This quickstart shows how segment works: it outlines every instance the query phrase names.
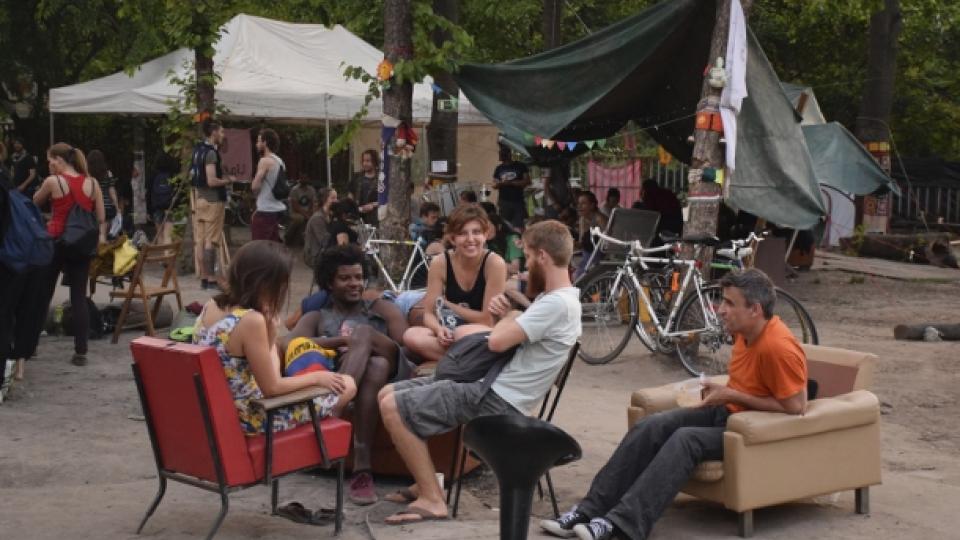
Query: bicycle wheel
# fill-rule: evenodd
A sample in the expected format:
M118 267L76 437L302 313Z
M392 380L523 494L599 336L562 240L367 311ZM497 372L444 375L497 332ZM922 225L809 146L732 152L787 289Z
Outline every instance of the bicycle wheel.
M671 288L672 270L656 270L642 275L638 278L661 326L665 324L672 304L672 293ZM634 330L640 340L653 352L658 352L664 354L672 354L676 348L673 341L660 335L656 323L647 311L646 305L638 300L639 311L637 324L635 325Z
M777 315L793 333L801 343L811 344L815 345L819 343L817 331L812 318L806 310L798 300L790 294L777 286L776 290L777 300L774 309L774 315Z
M704 302L707 308L707 324L704 320L704 313L697 296L693 294L686 299L678 312L677 331L709 328L704 331L675 339L678 356L685 369L692 375L697 375L702 372L708 375L726 374L733 344L733 337L723 329L722 321L715 314L722 301L722 289L716 285L710 285L703 289ZM787 292L776 288L777 298L773 312L793 333L801 343L817 344L819 339L812 319L800 302Z
M597 268L580 280L580 299L582 311L582 327L580 357L589 364L605 364L617 356L625 347L629 339L636 321L637 293L632 287L621 280L614 291L614 284L617 274L615 269Z

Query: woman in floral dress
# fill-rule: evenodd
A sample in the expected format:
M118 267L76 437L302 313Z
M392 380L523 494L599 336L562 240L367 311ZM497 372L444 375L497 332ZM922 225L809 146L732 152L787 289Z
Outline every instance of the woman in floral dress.
M281 355L276 344L278 323L288 290L293 260L282 244L261 240L248 243L237 251L228 270L228 289L207 302L198 320L194 335L194 343L215 347L218 353L237 408L242 430L251 437L264 432L265 413L251 404L253 400L285 394L316 385L327 388L332 392L315 399L320 417L339 414L356 393L355 381L349 376L326 371L314 371L290 377L282 376ZM309 411L305 405L276 411L274 429L286 430L310 421Z

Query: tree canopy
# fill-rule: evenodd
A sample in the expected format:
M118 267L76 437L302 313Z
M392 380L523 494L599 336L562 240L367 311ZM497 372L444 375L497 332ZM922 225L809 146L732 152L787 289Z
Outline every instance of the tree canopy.
M383 1L349 2L331 0L20 0L0 4L0 112L14 119L17 131L42 131L46 114L46 97L50 88L84 81L136 65L178 47L205 47L216 39L219 26L235 14L242 12L294 21L341 24L379 48L383 38ZM883 0L754 0L749 21L782 80L813 86L826 116L853 129L866 79L867 35L871 14L882 8ZM901 154L917 156L937 155L960 161L960 137L955 127L960 121L960 76L960 3L935 0L900 0L904 26L899 41L894 108L891 121L893 136ZM450 67L450 61L497 62L530 55L542 50L542 0L461 0L457 47L419 52L432 56L431 69ZM569 42L641 10L654 0L570 0L563 3L562 41ZM430 25L435 23L429 0L415 0L415 45L422 48L429 42Z

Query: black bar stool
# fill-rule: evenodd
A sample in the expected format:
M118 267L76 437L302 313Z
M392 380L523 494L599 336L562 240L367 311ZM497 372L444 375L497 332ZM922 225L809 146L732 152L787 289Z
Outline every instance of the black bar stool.
M490 466L498 480L500 495L500 540L526 540L534 490L539 478L550 468L579 460L582 456L580 445L566 432L547 422L521 415L499 415L475 418L466 425L463 438L464 444Z

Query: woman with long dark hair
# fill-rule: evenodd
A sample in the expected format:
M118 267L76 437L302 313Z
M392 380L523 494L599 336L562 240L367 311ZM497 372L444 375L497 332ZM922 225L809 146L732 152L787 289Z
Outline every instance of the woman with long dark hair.
M266 240L256 240L246 244L236 252L227 271L227 290L208 301L198 319L194 335L194 343L214 347L218 353L237 408L242 430L250 437L264 432L265 413L252 404L253 400L285 394L312 386L328 387L333 393L315 399L321 415L338 414L355 395L356 387L352 377L328 371L311 371L294 376L283 376L277 338L279 319L287 297L293 260L286 248L278 243ZM304 406L277 413L274 421L286 430L310 421L309 410Z
M64 233L68 215L76 205L88 212L94 212L99 226L99 242L105 242L107 229L103 194L97 180L89 174L84 152L68 144L63 142L52 145L46 154L51 175L46 178L34 196L34 203L41 208L50 201L51 207L51 218L47 224L47 230L56 243L53 260L46 273L46 301L43 305L48 306L53 296L58 278L63 272L65 284L69 284L74 338L74 353L71 362L80 367L86 364L87 343L89 331L89 314L87 306L87 285L90 264L92 257L73 254L60 242L56 242Z

